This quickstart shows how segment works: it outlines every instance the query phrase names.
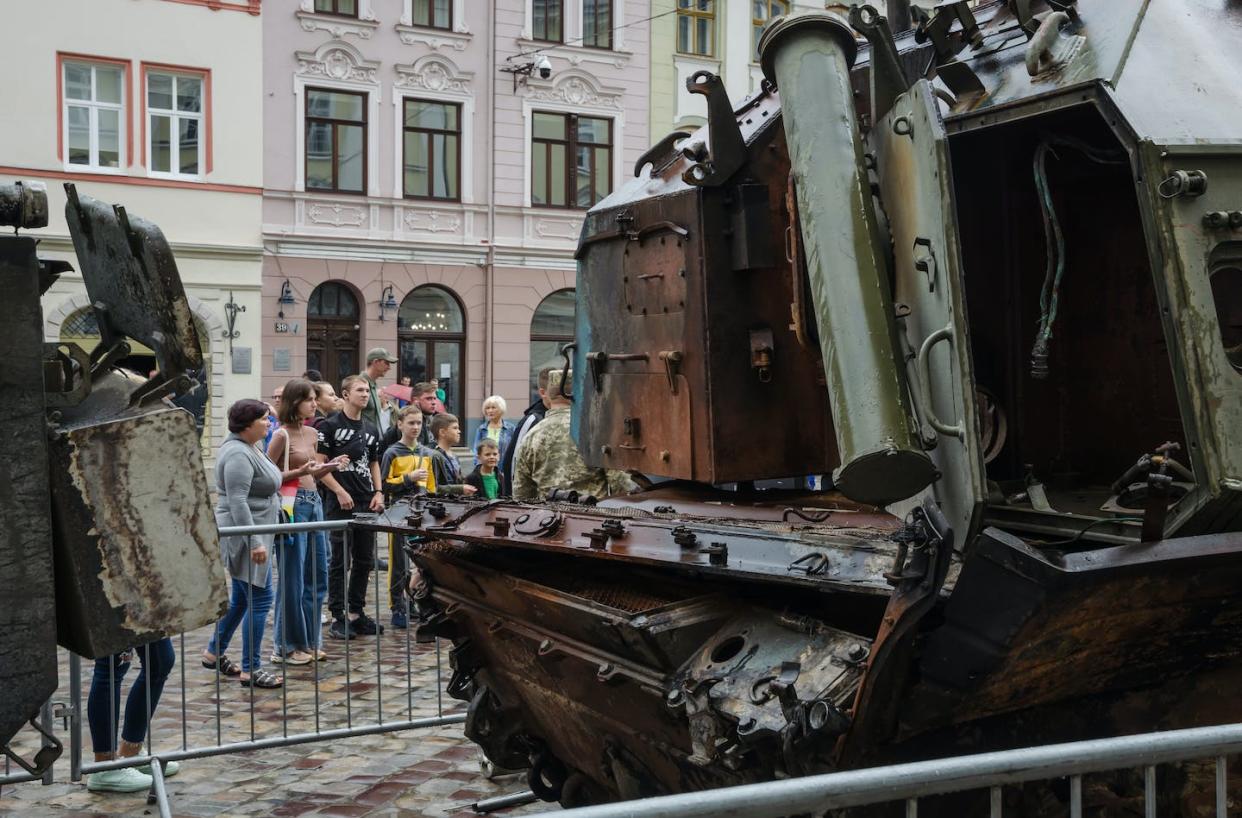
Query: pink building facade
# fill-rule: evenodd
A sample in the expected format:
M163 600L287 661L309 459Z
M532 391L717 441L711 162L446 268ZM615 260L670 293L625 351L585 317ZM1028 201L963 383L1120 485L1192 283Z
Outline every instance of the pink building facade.
M503 395L514 419L530 399L532 374L572 335L575 244L586 208L621 183L647 146L649 101L648 4L639 0L287 0L264 7L263 393L310 367L334 381L361 370L367 349L383 346L401 359L389 377L439 378L450 408L474 428L487 395Z

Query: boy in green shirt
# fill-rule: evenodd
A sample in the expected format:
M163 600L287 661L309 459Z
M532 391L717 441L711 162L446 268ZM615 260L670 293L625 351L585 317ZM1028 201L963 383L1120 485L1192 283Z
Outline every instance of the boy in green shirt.
M488 436L477 443L476 452L480 463L466 478L466 484L475 487L477 494L490 500L510 495L504 481L504 475L498 468L500 453L497 442Z

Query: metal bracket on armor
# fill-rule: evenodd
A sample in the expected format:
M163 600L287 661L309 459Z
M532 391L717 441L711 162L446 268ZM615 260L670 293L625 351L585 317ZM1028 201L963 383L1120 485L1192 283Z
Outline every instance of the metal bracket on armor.
M46 729L35 719L31 719L29 723L48 743L37 751L32 761L28 762L14 752L8 744L3 745L3 752L6 757L21 767L32 776L41 777L63 753L63 744L53 733Z
M709 71L699 70L686 79L686 87L689 92L707 97L708 120L707 135L710 145L706 151L685 148L682 153L696 162L682 174L683 181L693 186L719 186L729 179L742 165L746 158L746 148L735 113L721 78Z

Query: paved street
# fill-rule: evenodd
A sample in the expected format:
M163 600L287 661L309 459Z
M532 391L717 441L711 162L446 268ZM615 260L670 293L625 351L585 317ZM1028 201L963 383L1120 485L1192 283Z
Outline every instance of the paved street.
M200 818L211 816L433 816L474 815L468 806L479 799L525 789L524 778L512 776L489 782L481 773L475 747L463 738L460 724L320 742L184 761L180 773L167 781L173 815ZM438 695L449 674L447 643L439 655L444 674L438 678L436 645L416 645L411 632L387 630L383 637L351 641L347 661L344 641L327 640L332 659L320 665L317 694L314 665L289 669L285 690L255 692L251 717L251 691L221 679L200 666L199 655L208 638L208 628L175 640L179 657L156 713L153 731L154 751L202 747L344 727L404 720L460 711L464 703ZM68 737L65 733L66 752L56 766L56 783L48 787L30 783L0 788L0 815L117 817L155 814L142 795L93 794L81 783L69 782ZM69 700L68 658L62 653L62 677L56 700ZM513 815L542 811L549 805L533 805L500 814ZM93 663L83 662L83 707ZM85 759L89 760L90 738L84 724ZM29 730L17 745L29 748ZM138 674L136 661L127 681ZM239 643L229 651L236 659Z

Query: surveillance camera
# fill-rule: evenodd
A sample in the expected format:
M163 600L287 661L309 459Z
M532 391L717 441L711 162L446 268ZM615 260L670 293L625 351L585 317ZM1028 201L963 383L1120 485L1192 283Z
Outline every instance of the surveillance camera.
M535 68L542 79L549 79L552 73L552 66L549 59L545 56L541 55L535 63Z

